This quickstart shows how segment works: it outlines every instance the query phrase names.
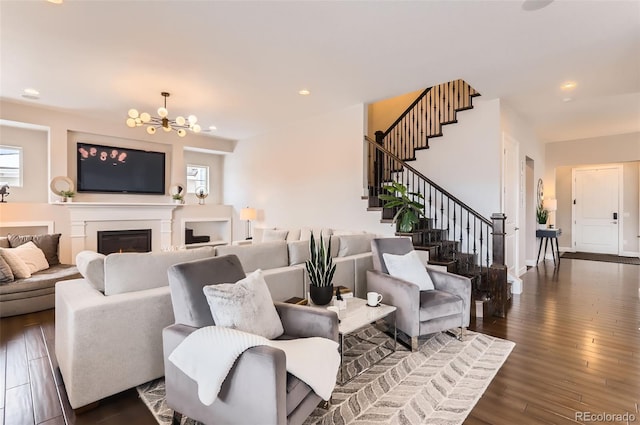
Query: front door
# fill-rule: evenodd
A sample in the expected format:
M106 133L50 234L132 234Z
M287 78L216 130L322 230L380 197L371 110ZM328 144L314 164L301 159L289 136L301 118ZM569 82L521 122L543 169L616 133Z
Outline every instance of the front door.
M619 254L619 188L622 169L619 165L573 169L573 216L574 228L573 235L575 250L581 252Z

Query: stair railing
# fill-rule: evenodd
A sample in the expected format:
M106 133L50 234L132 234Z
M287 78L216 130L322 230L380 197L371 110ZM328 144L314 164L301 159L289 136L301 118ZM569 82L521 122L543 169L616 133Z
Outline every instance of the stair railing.
M368 190L371 207L383 207L383 202L377 197L384 191L383 186L392 181L402 182L412 191L424 195L425 216L431 219L433 228L442 229L448 240L455 241L453 255L458 261L458 271L470 274L477 271L478 266L481 273L485 273L491 264L492 246L492 221L486 218L440 186L406 163L400 157L366 135L364 138L367 151L369 184Z
M463 80L459 79L425 89L416 99L383 134L382 145L388 150L399 157L403 161L415 159L415 150L430 148L428 138L442 135L442 125L456 122L456 112L472 108L472 98L480 94Z

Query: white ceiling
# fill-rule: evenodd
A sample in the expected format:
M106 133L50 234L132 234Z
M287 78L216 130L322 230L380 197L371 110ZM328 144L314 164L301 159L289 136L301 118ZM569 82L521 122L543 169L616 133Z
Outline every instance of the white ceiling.
M67 0L59 6L43 1L0 1L0 97L102 117L122 126L129 108L154 112L162 103L161 90L173 93L167 102L170 116L196 114L203 126L217 125L215 135L238 140L285 125L289 122L362 103L368 103L463 77L487 99L500 97L524 117L547 142L640 131L640 1L556 1L539 11L523 11L520 1L175 1L131 1ZM20 97L27 86L40 90L40 100L30 101ZM568 96L558 88L566 80L575 80L579 86ZM305 98L296 93L304 87L313 93ZM561 101L570 95L572 102Z

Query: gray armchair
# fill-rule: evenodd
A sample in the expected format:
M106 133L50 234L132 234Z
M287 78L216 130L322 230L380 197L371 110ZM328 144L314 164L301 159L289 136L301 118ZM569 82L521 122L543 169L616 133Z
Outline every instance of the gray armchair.
M279 425L290 424L301 424L322 400L308 385L286 371L286 357L283 351L267 346L258 346L248 349L239 357L223 383L217 399L208 407L199 401L196 383L184 374L167 359L170 354L190 333L201 327L215 325L203 289L205 285L237 281L245 277L241 264L234 254L173 265L168 271L175 323L163 330L163 341L167 406L174 410L173 423L178 425L183 414L205 424L243 424L254 423ZM338 341L338 325L336 315L330 311L291 304L275 303L276 309L280 317L285 333L278 339L318 336Z
M435 286L435 290L429 291L421 291L417 285L389 275L382 254L387 253L398 255L405 255L414 249L410 239L406 238L384 238L371 240L374 270L367 271L367 290L381 293L385 304L397 306L396 319L397 328L409 336L412 352L418 348L418 336L444 331L454 328L460 328L459 338L461 339L464 328L468 327L470 318L471 288L471 282L469 278L428 268L427 271Z

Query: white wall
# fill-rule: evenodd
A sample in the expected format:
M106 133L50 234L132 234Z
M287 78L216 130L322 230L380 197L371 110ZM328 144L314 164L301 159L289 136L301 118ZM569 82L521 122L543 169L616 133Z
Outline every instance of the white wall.
M345 109L293 123L288 127L239 141L233 154L225 158L224 202L234 206L236 219L241 208L249 206L258 209L258 219L254 226L266 225L280 227L324 226L333 228L356 229L379 233L394 234L390 224L380 224L380 212L367 212L367 201L361 199L363 183L363 163L364 105L358 104ZM235 219L235 235L244 235L246 223Z
M519 150L518 169L522 171L520 186L522 196L519 203L518 225L519 229L518 264L519 268L518 274L526 273L526 265L535 263L537 253L535 232L536 228L536 222L530 218L535 216L535 210L537 203L534 199L536 195L534 190L526 191L525 172L528 157L532 161L534 185L539 178L543 178L545 171L545 144L536 136L532 127L509 106L507 102L502 101L500 107L500 126L503 134L518 142ZM545 182L545 195L547 195L547 182ZM533 211L527 211L526 206L529 205ZM530 219L526 220L528 215Z
M47 157L48 141L48 132L43 130L39 130L9 126L0 124L0 145L16 146L22 148L23 170L23 179L21 187L11 186L9 191L10 195L6 197L7 202L47 202L47 197L49 181L47 173L48 167Z
M187 151L184 152L184 163L187 164L209 166L209 194L205 200L205 204L222 204L223 200L223 187L224 165L225 155L207 154L200 152ZM198 200L194 194L187 194L184 200L188 203L198 203ZM183 174L180 178L179 182L186 184L186 169L184 169Z

